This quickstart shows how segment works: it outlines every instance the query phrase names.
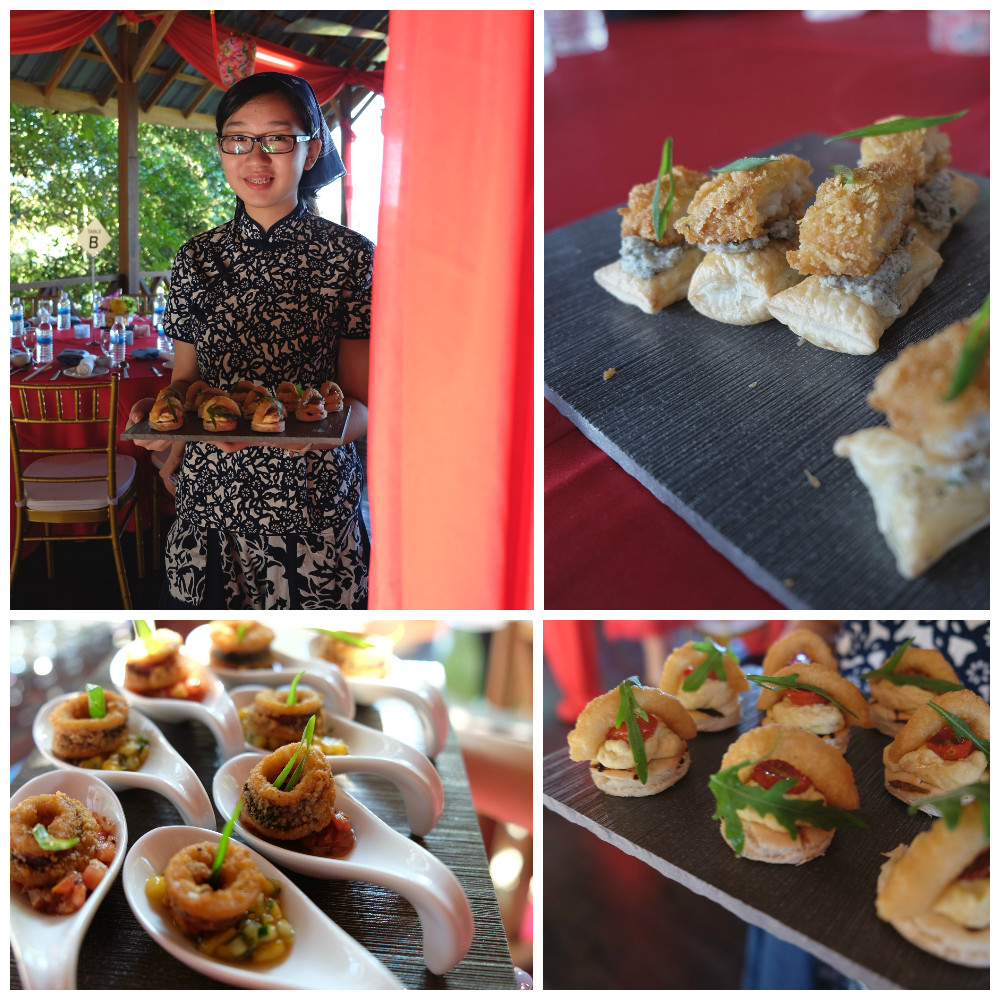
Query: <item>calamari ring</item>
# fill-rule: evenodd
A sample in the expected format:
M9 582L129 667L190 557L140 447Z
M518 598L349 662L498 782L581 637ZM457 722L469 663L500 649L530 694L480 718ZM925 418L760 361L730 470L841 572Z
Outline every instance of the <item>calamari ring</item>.
M291 381L284 381L278 386L274 395L278 400L284 404L287 410L294 413L301 400L302 394Z
M944 719L927 704L917 708L906 724L895 736L885 750L886 761L896 763L907 753L920 747L946 724ZM930 699L944 709L964 720L975 735L988 740L990 729L990 706L979 696L968 689L940 694L929 692Z
M571 759L576 761L593 760L606 740L609 729L614 727L619 705L619 695L617 688L592 700L584 707L577 720L575 728L567 735ZM632 691L636 701L649 715L655 716L685 741L692 739L697 735L696 725L679 701L674 697L657 688L645 687L633 687Z
M392 648L393 642L391 636L371 635L360 633L345 633L372 645L359 646L330 635L321 634L318 638L318 653L322 658L339 666L343 673L349 676L365 676L384 677L388 670L387 658Z
M140 670L147 670L158 664L172 660L180 650L183 640L179 633L165 628L159 628L145 638L135 640L127 648L126 663L129 668Z
M290 792L277 789L273 783L301 744L295 743L282 747L263 759L253 768L244 785L242 820L255 828L266 837L279 840L295 840L326 828L332 820L335 805L336 787L327 757L317 745L313 744L305 758L305 767L298 782Z
M268 648L273 640L275 633L267 625L251 620L235 621L214 621L210 624L209 633L212 645L225 652L249 653L262 651Z
M949 661L938 650L916 648L911 646L904 653L896 669L897 674L903 670L910 670L928 677L951 681L956 684L961 682ZM869 681L869 688L873 699L888 708L912 712L915 708L911 700L915 694L919 697L926 692L925 702L933 698L934 692L916 689L911 685L897 686L891 682L875 678Z
M344 399L344 394L340 386L335 381L326 381L319 387L319 392L324 399L326 409L331 412L336 412L343 409Z
M166 888L164 902L178 926L186 933L192 934L218 931L234 925L268 887L269 881L257 868L249 849L233 840L228 841L225 857L218 873L219 887L215 890L208 885L218 844L206 842L190 845L182 849L169 860L164 873Z
M846 707L853 715L844 715L844 721L849 726L859 726L863 728L872 728L872 721L869 707L864 697L856 686L838 673L834 674L826 667L813 663L807 664L794 664L777 670L773 676L787 676L797 673L799 681L821 688ZM787 695L789 689L774 689L763 688L755 706L761 710L766 712Z
M809 778L830 805L847 810L857 809L860 804L852 770L841 752L814 734L794 727L774 725L755 728L744 733L726 750L719 769L722 769L749 761L749 765L740 771L739 778L745 784L751 779L754 764L767 759L779 759L788 762Z
M838 663L828 644L816 633L808 629L800 629L778 640L770 646L763 660L762 673L769 675L776 674L782 667L803 663L813 663L839 673Z
M241 405L241 412L244 418L251 418L262 400L269 398L269 394L265 388L261 386L248 390L243 398Z
M664 664L659 687L665 692L674 694L680 689L685 669L690 666L697 667L702 663L708 654L695 648L692 640L683 646L673 650ZM734 693L749 690L750 684L734 657L727 653L722 656L722 660L727 684Z
M193 411L197 411L197 405L196 401L199 394L205 389L209 388L208 383L202 380L197 380L190 385L186 391L184 403L186 410Z
M80 802L60 791L53 794L45 794L28 797L10 811L11 863L11 880L26 888L45 888L53 886L68 873L85 869L99 848L100 828L93 813ZM31 832L37 823L42 823L53 838L66 839L79 838L79 843L70 849L59 851L42 850Z
M316 389L307 389L300 398L295 414L296 418L303 421L317 421L323 419L327 413L323 398Z
M77 693L58 705L50 714L49 721L52 727L52 750L55 755L66 760L80 760L113 752L121 743L126 736L129 708L124 698L112 691L104 690L106 713L103 718L92 718L89 713L89 696L85 693Z
M316 731L321 734L325 727L322 698L311 689L299 687L296 692L296 704L287 705L287 693L270 689L257 693L247 720L250 730L267 741L268 745L276 748L300 740L310 717L316 716Z

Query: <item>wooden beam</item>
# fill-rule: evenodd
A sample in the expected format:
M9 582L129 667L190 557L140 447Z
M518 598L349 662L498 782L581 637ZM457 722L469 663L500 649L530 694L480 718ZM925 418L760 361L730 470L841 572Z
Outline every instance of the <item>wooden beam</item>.
M59 63L43 86L43 92L47 95L51 93L58 85L83 47L86 40L84 40L65 50Z
M117 47L125 78L118 86L118 171L119 271L123 276L126 294L133 294L139 291L140 252L139 246L138 117L137 84L132 70L138 57L138 36L135 24L120 18L117 30Z
M160 82L154 89L148 101L141 105L141 111L147 112L156 106L160 98L168 88L180 75L181 68L186 64L186 60L180 56L169 69L164 73Z
M116 57L100 34L96 32L90 36L99 50L105 62L109 67L119 83L123 82L123 76Z
M159 53L163 43L163 39L179 11L173 11L165 14L139 54L133 72L133 77L137 82Z
M195 113L196 110L216 86L210 82L206 82L199 92L195 100L190 103L184 112L185 117Z

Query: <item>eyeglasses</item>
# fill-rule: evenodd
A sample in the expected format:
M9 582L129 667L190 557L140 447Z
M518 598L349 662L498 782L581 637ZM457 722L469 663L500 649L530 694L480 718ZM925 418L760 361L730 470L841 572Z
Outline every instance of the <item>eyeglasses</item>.
M292 152L297 143L310 141L314 137L309 135L295 135L280 134L256 137L243 135L217 135L218 148L224 153L239 155L248 154L252 151L254 142L258 144L262 152L266 154L286 154Z

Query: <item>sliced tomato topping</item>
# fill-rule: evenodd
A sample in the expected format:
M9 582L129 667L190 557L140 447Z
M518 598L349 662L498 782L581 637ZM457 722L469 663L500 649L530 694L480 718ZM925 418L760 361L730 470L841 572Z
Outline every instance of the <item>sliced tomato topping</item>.
M644 740L649 738L652 734L656 727L656 717L651 714L647 713L649 716L647 720L643 720L640 716L636 715L636 720L639 726L640 732ZM620 726L614 726L609 729L605 739L609 740L615 739L624 740L628 740L627 724L624 723Z
M958 876L959 880L965 880L984 879L990 877L990 855L989 846L983 850L965 870Z
M797 794L807 791L812 785L811 779L798 770L795 766L786 761L778 759L772 759L760 762L754 766L753 778L762 788L769 789L780 781L790 778L798 779L798 783L790 789L790 793Z
M967 758L972 752L974 747L970 739L957 737L950 726L944 725L936 734L926 741L926 745L936 753L944 760L959 760Z
M828 703L829 699L813 691L796 689L789 689L787 693L788 701L797 706L802 706L815 704Z

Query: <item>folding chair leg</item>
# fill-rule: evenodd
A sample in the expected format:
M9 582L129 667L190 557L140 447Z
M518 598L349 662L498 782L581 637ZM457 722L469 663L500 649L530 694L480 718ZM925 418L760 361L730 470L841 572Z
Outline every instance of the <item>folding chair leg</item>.
M46 560L47 579L52 580L54 577L54 567L53 546L51 542L45 540L44 544ZM49 536L51 531L50 526L46 523L44 526L44 535Z
M24 512L22 508L18 507L16 511L15 538L11 561L11 568L10 572L12 585L21 552L24 529Z
M138 578L143 580L146 574L145 559L144 533L141 518L141 510L138 498L135 499L132 513L135 531Z
M117 517L114 513L111 517L111 529L110 533L117 576L123 602L123 607L128 610L132 610L132 606L118 532Z

